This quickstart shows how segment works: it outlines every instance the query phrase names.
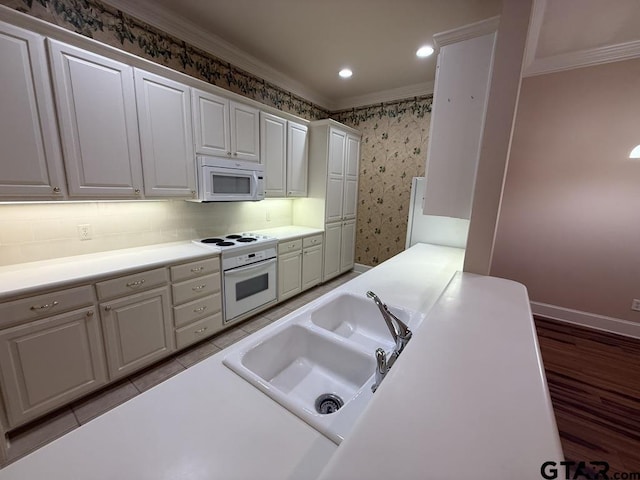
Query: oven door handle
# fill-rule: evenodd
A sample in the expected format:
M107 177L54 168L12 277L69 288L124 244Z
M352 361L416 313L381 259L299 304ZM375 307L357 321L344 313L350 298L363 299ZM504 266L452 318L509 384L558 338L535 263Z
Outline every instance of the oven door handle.
M234 274L238 274L252 270L266 267L276 262L278 258L274 258L265 261L257 262L253 264L243 267L233 269L229 270L223 272L225 276L233 275Z

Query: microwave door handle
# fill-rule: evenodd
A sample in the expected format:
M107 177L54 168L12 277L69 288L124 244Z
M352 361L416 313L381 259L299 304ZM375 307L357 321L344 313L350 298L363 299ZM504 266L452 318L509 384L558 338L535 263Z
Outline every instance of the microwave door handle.
M275 258L272 259L243 267L237 268L230 270L224 271L224 275L227 276L235 274L239 274L248 271L268 266L276 262L278 260Z

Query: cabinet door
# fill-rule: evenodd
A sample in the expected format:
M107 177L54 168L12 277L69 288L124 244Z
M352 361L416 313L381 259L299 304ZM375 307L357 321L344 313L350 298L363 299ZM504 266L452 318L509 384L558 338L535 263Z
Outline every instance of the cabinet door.
M347 220L356 218L357 206L358 183L357 178L345 177L343 187L342 219Z
M197 90L192 90L193 124L195 135L196 153L221 156L231 156L229 116L229 100L225 98L205 92Z
M61 130L61 135L70 196L99 197L136 197L141 194L142 175L133 74L132 67L65 44L50 40L50 51L56 100Z
M0 367L5 402L10 426L15 426L23 423L85 394L106 383L106 372L99 323L93 308L85 308L3 330L0 334Z
M322 279L322 245L318 245L316 246L310 247L303 249L302 264L302 290L308 289L320 283Z
M356 137L347 133L346 143L345 158L345 177L356 177L357 179L358 173L360 141L357 137Z
M44 38L34 33L0 22L0 103L2 110L0 117L0 150L3 156L2 167L0 175L0 197L12 198L27 197L38 197L63 198L66 191L64 179L58 132L50 86L44 43Z
M265 167L265 192L266 196L277 197L286 197L286 168L287 146L287 121L279 117L266 113L260 112L260 158Z
M301 292L302 258L302 254L300 250L289 254L281 255L278 259L278 300L281 301Z
M337 176L341 177L344 175L346 148L346 140L347 134L339 130L330 127L329 138L328 176Z
M181 84L135 68L135 83L143 169L145 196L164 197L171 196L192 197L195 193L195 164L191 110L190 89Z
M303 197L307 195L308 150L308 139L307 134L308 130L306 126L291 122L288 122L287 149L287 196L292 197Z
M344 272L350 270L354 267L356 228L356 220L351 220L342 223L341 249L340 256L340 272Z
M343 217L342 212L343 212L344 190L344 181L343 177L327 177L327 191L325 203L325 222L341 221Z
M336 276L340 273L341 261L341 255L340 251L341 247L342 222L335 222L325 225L324 256L323 281L325 281Z
M231 149L233 158L257 162L260 162L259 125L259 110L244 104L230 101Z
M170 304L169 286L166 286L142 293L99 304L100 308L103 326L108 367L111 380L126 376L134 371L163 357L175 350L175 342L172 327L172 316Z

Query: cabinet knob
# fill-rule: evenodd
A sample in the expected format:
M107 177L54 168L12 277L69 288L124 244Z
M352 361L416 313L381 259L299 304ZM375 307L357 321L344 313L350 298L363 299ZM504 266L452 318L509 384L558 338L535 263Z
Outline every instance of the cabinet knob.
M201 284L203 285L199 285L192 288L193 291L199 291L205 288L206 286L206 284Z
M93 310L89 310L86 314L87 317L92 317L94 315L94 311Z
M200 272L205 268L202 266L197 267L191 268L191 272L196 273Z
M204 327L202 328L195 331L194 330L194 334L198 334L202 333L206 331L208 327Z
M144 284L146 280L142 279L141 280L135 281L130 282L126 283L126 286L131 288L135 288L140 286Z
M57 194L60 193L61 193L61 191L60 187L54 187L53 190L53 192Z
M111 311L112 307L108 305L104 307L104 310L107 311Z
M227 151L227 155L230 156L233 154L229 151L228 153Z
M136 195L140 195L141 191L140 189L135 189L134 192Z
M236 152L235 151L233 155L236 156L239 154Z

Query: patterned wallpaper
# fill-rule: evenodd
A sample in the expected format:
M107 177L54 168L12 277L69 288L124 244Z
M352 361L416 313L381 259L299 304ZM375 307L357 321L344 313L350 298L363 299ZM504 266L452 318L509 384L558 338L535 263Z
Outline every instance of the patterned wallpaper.
M356 242L356 262L373 266L404 250L411 183L412 176L424 176L432 97L427 96L336 112L330 112L314 104L147 24L97 0L0 0L4 5L197 78L265 104L310 120L315 120L329 117L360 130L363 134L361 152L357 235Z
M356 263L374 266L404 250L412 177L424 175L432 99L432 95L413 99L337 112L332 115L333 119L360 130L362 134L360 161L356 248Z
M310 120L327 118L330 112L314 104L216 57L97 0L0 0L1 4L120 49L265 104Z

